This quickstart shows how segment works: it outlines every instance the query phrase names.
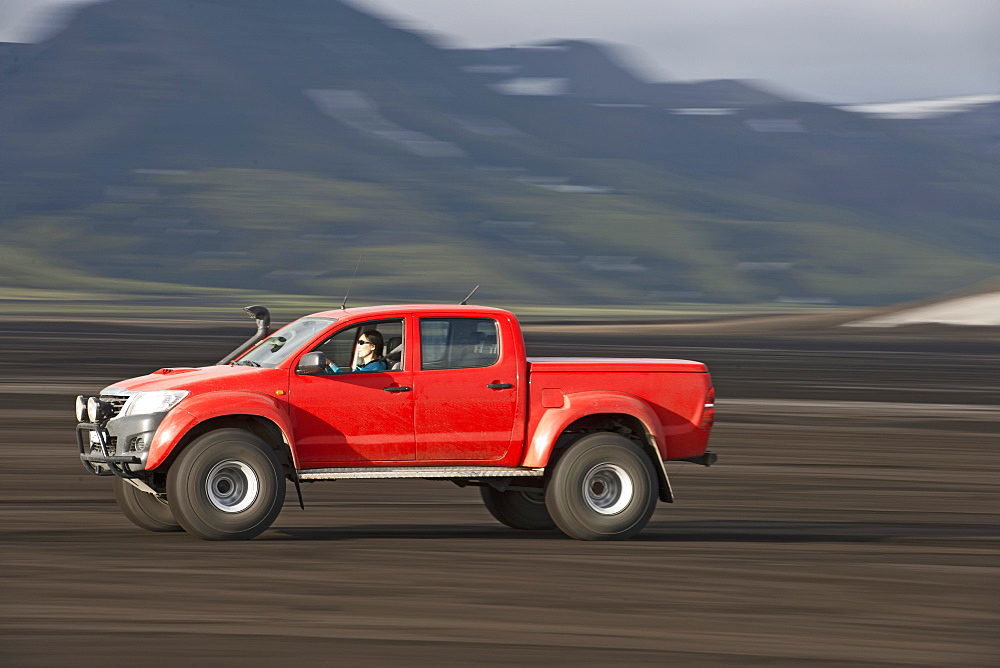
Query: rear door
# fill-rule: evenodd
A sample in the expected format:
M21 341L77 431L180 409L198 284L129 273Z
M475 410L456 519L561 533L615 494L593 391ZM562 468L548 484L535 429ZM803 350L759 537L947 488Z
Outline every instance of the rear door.
M419 322L419 367L413 376L416 460L436 462L499 460L508 452L515 437L515 426L520 423L519 407L521 394L519 352L502 350L501 327L510 326L491 318L463 317L420 317ZM520 445L520 429L516 437Z

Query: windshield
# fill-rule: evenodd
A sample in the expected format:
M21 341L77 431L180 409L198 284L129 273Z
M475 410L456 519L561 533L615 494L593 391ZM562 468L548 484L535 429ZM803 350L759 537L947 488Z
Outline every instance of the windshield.
M234 364L251 366L274 367L294 353L307 341L336 322L336 318L323 318L307 317L292 322L266 338L237 360Z

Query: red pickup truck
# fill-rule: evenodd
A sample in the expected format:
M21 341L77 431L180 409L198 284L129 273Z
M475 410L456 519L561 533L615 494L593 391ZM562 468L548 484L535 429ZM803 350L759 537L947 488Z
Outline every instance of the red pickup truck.
M216 365L198 368L166 368L104 388L99 397L77 397L77 442L82 463L93 474L112 477L115 498L123 514L138 527L153 531L185 531L207 540L252 539L272 525L284 502L286 480L293 483L303 506L300 482L362 478L423 478L479 487L486 507L497 520L516 529L558 529L576 539L624 539L642 531L658 500L674 501L663 461L683 460L711 466L717 457L706 448L714 417L714 392L706 367L698 362L670 359L528 358L518 320L508 311L480 306L404 305L333 310L302 317L271 334L268 310L256 305L245 310L257 320L257 334ZM381 347L367 356L381 362L362 371L357 365L360 337Z

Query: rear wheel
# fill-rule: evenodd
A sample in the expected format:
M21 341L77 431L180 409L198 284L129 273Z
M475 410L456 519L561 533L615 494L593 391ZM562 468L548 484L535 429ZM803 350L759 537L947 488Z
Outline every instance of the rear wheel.
M240 429L222 429L200 436L186 448L168 473L167 490L177 519L188 532L207 540L243 540L253 538L267 529L279 515L285 494L285 480L280 463L273 449L256 435Z
M490 486L481 486L480 490L482 498L487 509L493 517L503 524L514 529L529 530L542 530L555 528L555 524L546 507L543 492L500 491Z
M182 531L181 527L175 518L166 500L147 492L142 491L119 477L115 476L112 481L113 492L117 505L125 517L138 527L152 532L165 532Z
M585 436L572 444L556 463L545 496L546 506L558 528L571 537L584 540L613 540L627 539L637 534L645 527L655 508L658 488L656 473L650 458L638 445L617 434L602 432Z

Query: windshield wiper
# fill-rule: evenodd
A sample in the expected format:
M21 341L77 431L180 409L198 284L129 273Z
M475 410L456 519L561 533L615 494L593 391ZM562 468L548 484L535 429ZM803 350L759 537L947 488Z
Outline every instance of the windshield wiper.
M256 367L262 366L257 362L252 360L241 360L239 361L234 361L233 364L236 365L242 365Z

